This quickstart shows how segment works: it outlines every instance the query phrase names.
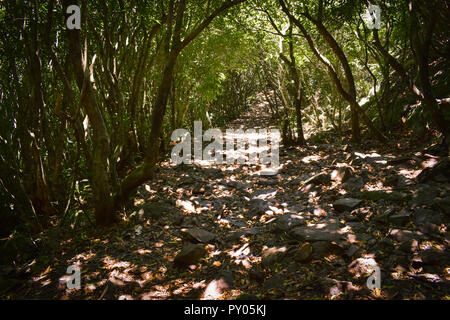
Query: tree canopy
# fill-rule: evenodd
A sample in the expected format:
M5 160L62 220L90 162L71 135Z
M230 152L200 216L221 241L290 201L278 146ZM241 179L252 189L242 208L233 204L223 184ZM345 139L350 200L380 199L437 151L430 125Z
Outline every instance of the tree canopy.
M76 230L91 226L107 226L129 221L129 214L135 210L138 189L156 182L163 163L170 158L172 132L181 127L193 133L195 121L202 121L203 129L218 128L225 130L233 121L260 117L254 106L267 109L267 121L281 132L282 148L300 150L319 144L363 146L370 144L396 148L406 140L412 146L425 147L435 143L443 160L449 155L450 83L450 9L448 2L440 0L371 1L355 0L187 0L98 1L51 0L47 1L5 1L0 4L0 230L3 248L8 241L21 235L31 238L52 228ZM68 7L79 8L80 28L68 28L68 20L78 18ZM374 5L380 10L380 20L375 28L368 9Z

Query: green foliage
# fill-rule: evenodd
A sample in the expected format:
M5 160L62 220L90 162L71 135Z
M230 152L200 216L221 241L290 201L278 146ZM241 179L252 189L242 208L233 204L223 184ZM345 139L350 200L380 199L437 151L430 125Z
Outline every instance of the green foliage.
M278 0L254 0L232 7L218 16L185 47L181 50L174 63L173 74L164 88L163 73L170 61L171 50L177 45L176 28L179 2L164 0L156 4L152 1L125 2L115 1L88 1L79 40L80 52L87 51L86 68L92 82L92 91L83 96L69 37L65 26L63 4L57 0L50 9L51 2L32 2L8 1L0 4L0 202L2 235L8 236L17 231L38 232L52 221L64 217L73 226L89 224L101 184L95 183L93 178L98 171L93 160L98 148L106 145L104 154L96 155L105 161L105 182L112 197L121 191L120 184L143 160L151 157L154 142L151 138L156 111L162 111L161 131L155 133L167 147L172 130L181 127L189 128L195 120L202 119L205 126L224 126L241 115L256 99L265 100L278 126L295 135L299 132L291 66L283 60L283 56L293 60L303 96L301 117L313 143L325 142L329 136L327 131L342 134L350 127L351 112L348 101L339 93L328 68L317 57L301 32L281 8ZM436 126L430 113L375 44L374 32L367 29L361 18L368 2L357 0L331 1L283 0L289 9L307 31L317 49L330 63L345 90L350 89L342 61L320 32L313 19L318 20L334 39L348 61L355 84L357 101L376 127L389 132L400 130L405 122L408 130L419 134ZM450 85L449 66L448 22L443 15L442 3L433 1L431 6L418 5L411 12L406 1L380 1L382 23L378 35L381 46L405 71L409 80L421 91L424 87L418 72L418 53L412 49L415 18L421 27L417 37L423 40L430 21L438 21L430 39L430 47L426 55L433 98L448 98ZM179 40L183 41L215 10L227 1L188 1L180 19ZM86 98L96 105L96 112L88 112ZM170 3L174 4L172 25L168 23ZM167 102L157 100L167 88ZM449 120L449 109L442 108L442 114ZM141 166L135 173L138 177L145 171ZM98 133L103 126L107 135L102 137Z

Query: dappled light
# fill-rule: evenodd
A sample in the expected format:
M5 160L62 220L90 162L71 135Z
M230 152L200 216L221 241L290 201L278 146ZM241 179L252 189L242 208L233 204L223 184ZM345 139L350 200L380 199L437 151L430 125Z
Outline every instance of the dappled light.
M450 205L449 56L449 5L444 1L380 1L373 5L364 1L237 0L199 1L81 1L79 5L65 1L5 1L0 6L0 299L103 300L345 300L450 299L449 213Z

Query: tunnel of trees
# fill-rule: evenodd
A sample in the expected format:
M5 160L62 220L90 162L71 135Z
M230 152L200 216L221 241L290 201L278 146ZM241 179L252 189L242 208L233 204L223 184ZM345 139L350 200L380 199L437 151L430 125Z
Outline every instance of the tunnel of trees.
M278 177L278 190L292 187L291 180L299 179L295 190L311 194L309 186L326 185L326 170L336 165L331 151L345 152L351 155L377 152L396 155L386 161L397 176L403 169L396 164L410 161L416 172L416 185L434 180L437 197L421 205L438 214L440 221L434 222L432 213L426 220L439 228L433 239L445 244L443 232L449 211L450 81L450 7L447 1L392 0L381 1L343 0L165 0L123 1L31 0L27 1L4 1L0 5L0 246L2 271L0 291L19 292L20 285L7 275L36 274L50 266L56 259L48 245L52 241L62 245L64 236L82 242L114 238L111 233L119 233L122 240L141 235L134 228L139 225L150 230L158 224L153 216L146 225L129 216L143 206L145 213L161 210L162 194L169 189L173 200L171 212L190 217L189 199L183 199L181 188L204 197L205 184L183 175L183 170L202 170L191 166L165 167L170 158L172 132L181 127L193 133L195 121L202 121L203 129L220 128L224 130L234 121L255 120L265 112L264 125L279 128L282 140L281 156L286 155L294 171L282 171ZM322 149L331 154L318 156L327 161L320 175L301 176L305 171L295 165ZM414 190L405 191L411 198L391 210L406 210L405 219L415 222ZM224 204L219 200L220 207L212 219L226 218L225 211L240 212L240 204ZM356 175L353 165L364 167L369 155L354 161L347 157L344 161L350 169L343 174ZM366 205L391 201L396 190L388 198L374 199L360 187ZM331 204L344 193L324 190L323 200L332 208ZM377 5L382 17L377 28L366 8ZM69 20L74 18L73 4L79 9L80 28L68 28ZM294 192L283 199L306 205L311 198L302 199ZM440 298L450 293L442 289L428 289ZM254 271L253 278L263 277L263 281L276 277ZM152 246L162 239L156 232L149 238ZM261 206L251 200L249 212ZM303 243L299 250L301 254L310 243ZM322 216L315 208L312 215ZM328 199L325 192L335 192ZM36 267L27 268L32 260ZM240 202L246 196L237 194ZM23 291L16 297L27 297Z

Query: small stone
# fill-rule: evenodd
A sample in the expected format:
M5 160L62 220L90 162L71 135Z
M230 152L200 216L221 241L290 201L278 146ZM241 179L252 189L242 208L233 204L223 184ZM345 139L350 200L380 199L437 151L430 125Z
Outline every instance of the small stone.
M261 179L258 183L259 185L266 186L272 186L277 184L278 182L278 180L274 179Z
M278 248L277 247L274 247L267 249L263 252L262 259L261 263L263 267L269 267L282 260L284 257L287 250L286 247L282 247Z
M372 235L368 233L361 233L357 235L357 237L358 241L365 242L367 242L371 240L372 239Z
M363 277L368 274L372 273L378 265L375 259L368 257L366 258L359 258L351 262L348 267L348 271L352 274L357 278L359 278Z
M218 275L215 279L209 282L205 290L203 295L203 299L211 300L212 299L216 299L223 295L225 291L229 290L233 287L234 283L234 279L233 275L231 271L224 271Z
M349 167L342 167L335 169L331 174L331 180L332 180L339 183L343 183L347 181L352 176L353 172L353 170Z
M432 236L441 234L440 233L440 228L438 225L427 222L423 224L417 226L417 230L418 230L424 234L428 235L432 235Z
M330 183L331 179L329 174L325 173L320 173L306 180L304 184L306 185L310 184L321 185L321 184L326 185Z
M265 277L265 273L261 271L256 271L250 270L248 274L250 279L253 280L260 282L264 281Z
M392 175L387 176L384 181L383 184L385 186L389 186L393 187L397 185L399 180L399 176L395 174L390 174Z
M373 221L377 223L388 224L390 219L390 217L393 213L394 211L391 209L389 209L384 212L384 213L373 216Z
M193 195L204 194L205 192L205 187L201 184L197 184L195 185L194 185L192 189L192 193Z
M394 224L399 225L405 225L409 222L412 215L410 214L412 213L400 213L398 214L392 215L389 217L389 221Z
M242 236L245 236L256 235L260 233L260 229L258 228L245 228L247 229L243 229L232 232L226 237L226 240L232 242L239 240Z
M442 222L442 220L439 213L432 210L419 208L414 211L413 215L412 215L414 219L414 223L416 226L423 225L429 223L437 225L440 225Z
M341 231L339 226L339 222L335 219L327 219L320 221L317 225L313 225L302 227L298 227L293 229L290 233L290 237L296 240L301 241L306 241L310 242L319 241L326 241L331 242L335 241L337 242L343 239L345 236Z
M209 243L213 241L216 237L216 235L212 233L202 229L198 228L191 228L184 231L184 232L189 239L193 240L198 243Z
M410 253L417 252L418 248L419 248L418 241L416 240L408 240L403 242L402 242L399 247L400 250L406 253Z
M345 254L346 254L347 257L351 258L358 252L359 248L353 245L351 245L347 250Z
M409 198L409 195L404 193L394 191L389 193L384 191L376 190L374 191L365 191L361 192L358 196L358 198L367 200L376 201L382 200L393 201L401 201L405 200Z
M426 165L427 167L417 176L417 180L421 183L429 180L433 180L441 182L447 182L450 176L450 158L442 158L438 163L435 158L430 160L430 165Z
M405 177L401 175L399 176L398 177L396 187L399 188L404 188L411 185L415 184L415 181L411 179Z
M380 239L376 245L376 250L380 252L385 255L388 255L395 249L394 245L390 239L386 238L382 238L381 241Z
M419 255L425 265L437 265L441 263L443 261L444 255L443 253L436 249L429 249L420 253Z
M312 244L313 252L313 258L318 259L320 259L329 255L330 254L329 245L330 243L326 241L317 241Z
M413 197L412 202L418 206L427 205L432 205L435 201L436 197L440 194L436 188L429 184L421 184L423 185L419 185L417 193L413 195Z
M157 219L161 218L164 215L170 212L171 208L166 204L160 201L161 202L154 202L148 203L143 206L144 216L144 217L148 218Z
M347 222L346 225L350 227L351 227L352 232L358 233L367 230L367 228L366 224L359 222Z
M312 248L311 244L307 243L304 243L300 248L295 250L293 254L294 258L295 261L299 262L303 262L308 261L311 257L313 249Z
M355 191L355 192L361 190L361 188L363 188L365 184L362 178L360 177L353 177L349 179L347 179L349 180L342 184L342 186L344 189L352 192Z
M438 198L434 199L432 206L433 209L440 211L448 216L449 214L450 216L450 197L445 197L447 198Z
M362 201L362 200L351 198L344 198L338 200L333 203L333 207L337 212L350 211L358 206Z
M268 209L269 211L269 206L267 202L265 201L266 200L254 198L256 199L252 199L249 204L249 213L252 214L256 215L260 215L264 214Z
M190 244L182 249L180 253L175 257L174 261L175 265L180 266L185 266L194 265L198 263L205 255L206 257L207 251L202 244Z
M240 228L244 228L247 227L248 224L244 221L243 220L231 219L224 219L228 221L230 225Z
M184 217L182 214L178 214L173 220L173 224L176 226L180 226L183 223Z
M331 242L325 241L318 241L313 243L312 244L312 258L315 259L321 259L321 258L329 256L330 254L334 254L339 255L343 253L343 249L338 245Z
M275 274L269 279L265 282L264 287L265 290L269 290L279 288L283 286L283 277L278 274Z
M407 240L421 239L423 235L422 233L410 231L411 230L406 230L394 229L389 233L390 237L391 237L400 242L409 241Z
M274 232L286 232L293 228L306 224L304 217L294 214L288 214L279 217L274 221L273 222L273 227L272 227Z

